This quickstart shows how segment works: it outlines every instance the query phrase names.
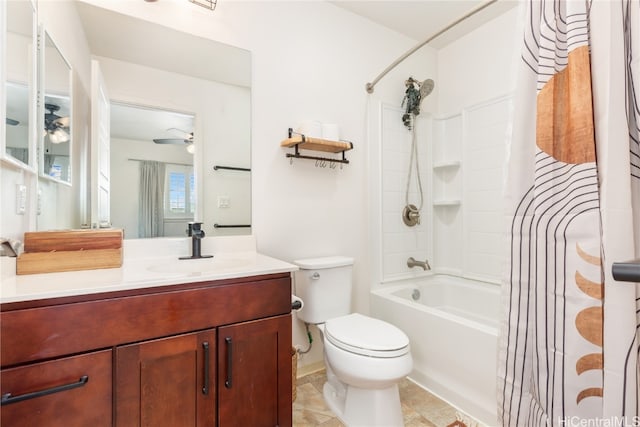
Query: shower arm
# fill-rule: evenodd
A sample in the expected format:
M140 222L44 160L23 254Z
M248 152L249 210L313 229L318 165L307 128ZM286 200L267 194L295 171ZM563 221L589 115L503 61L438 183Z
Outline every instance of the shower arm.
M408 51L390 65L376 77L373 81L366 84L366 91L369 93L373 93L375 85L388 73L394 68L408 57L428 43L463 21L474 15L492 4L497 2L499 0L489 0L484 3L471 10L461 17L452 22L448 25L415 46Z

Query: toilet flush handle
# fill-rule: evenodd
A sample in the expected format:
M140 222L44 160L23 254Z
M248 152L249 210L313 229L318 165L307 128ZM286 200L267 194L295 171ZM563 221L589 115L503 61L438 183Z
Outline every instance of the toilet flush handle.
M316 280L318 280L320 278L320 274L318 272L314 272L311 276L311 279Z

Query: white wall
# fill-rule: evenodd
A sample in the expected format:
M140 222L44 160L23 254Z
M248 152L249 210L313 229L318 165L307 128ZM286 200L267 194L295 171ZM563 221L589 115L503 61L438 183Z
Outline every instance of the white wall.
M501 96L506 95L513 91L515 84L515 60L519 55L519 39L515 36L519 18L520 8L516 7L439 50L437 55L438 67L438 78L436 82L439 92L437 110L440 115L447 115L458 113L464 108Z

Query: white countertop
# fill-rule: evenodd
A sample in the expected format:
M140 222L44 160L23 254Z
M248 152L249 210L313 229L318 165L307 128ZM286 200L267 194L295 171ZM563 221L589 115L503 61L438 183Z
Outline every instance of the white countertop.
M0 303L4 303L136 289L204 281L245 277L294 271L299 269L294 265L256 252L254 236L234 236L230 237L209 237L202 240L202 255L214 255L214 258L179 260L179 256L190 256L191 240L187 238L170 238L125 240L123 250L124 258L122 267L117 268L25 275L15 275L15 266L16 258L0 257Z

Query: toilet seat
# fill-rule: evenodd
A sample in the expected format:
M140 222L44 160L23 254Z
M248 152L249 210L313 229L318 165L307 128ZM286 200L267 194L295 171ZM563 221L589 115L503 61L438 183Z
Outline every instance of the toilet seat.
M400 329L384 321L368 317L357 313L327 320L324 327L325 338L338 348L360 355L379 358L393 358L403 356L409 352L409 339Z

